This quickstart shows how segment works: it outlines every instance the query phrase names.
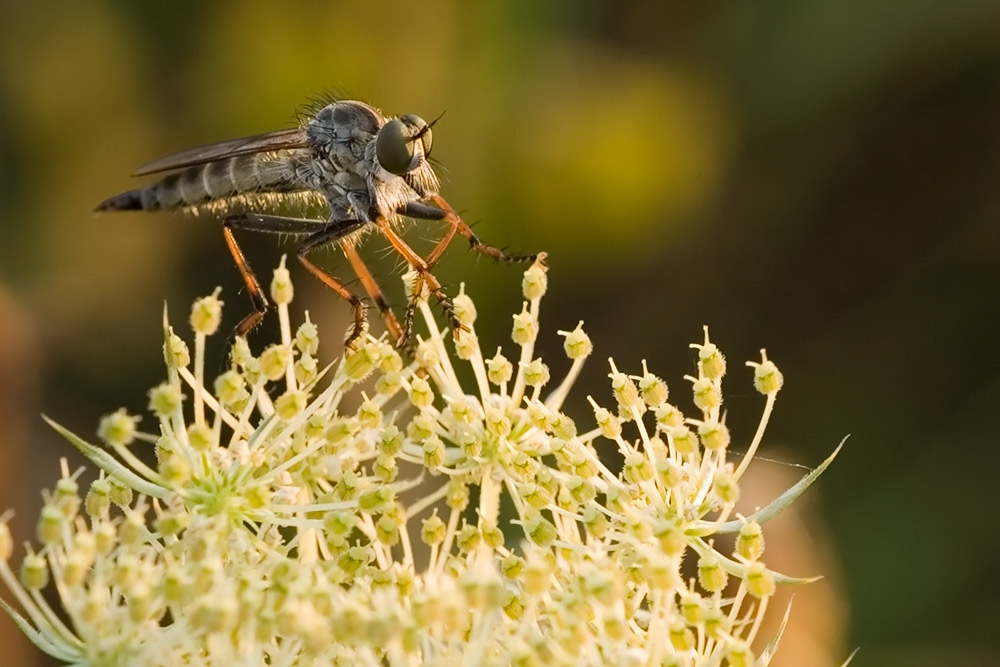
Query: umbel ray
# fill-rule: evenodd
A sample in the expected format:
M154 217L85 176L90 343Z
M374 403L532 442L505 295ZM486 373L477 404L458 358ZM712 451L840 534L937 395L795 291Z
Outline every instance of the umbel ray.
M172 172L149 185L128 191L101 202L94 211L190 209L222 212L224 238L249 292L254 309L235 328L231 337L243 336L261 322L268 307L267 300L233 233L242 230L282 235L300 239L297 254L300 263L352 306L354 319L345 341L347 348L355 347L368 324L363 300L336 277L310 260L309 253L320 247L338 244L371 300L377 305L396 344L404 347L411 339L412 313L419 295L425 287L442 305L457 336L462 327L444 290L432 270L457 234L464 236L475 250L494 259L508 261L533 261L538 255L509 255L482 242L439 193L439 182L428 159L432 148L432 125L412 113L388 118L377 109L360 101L337 100L304 117L299 127L189 149L149 162L133 174L137 176ZM377 230L417 273L402 327L387 303L379 286L355 249L362 234ZM250 210L297 196L310 195L326 204L328 219L291 218L252 212L234 213L233 203ZM448 229L427 257L420 257L401 237L396 229L405 218L443 221Z

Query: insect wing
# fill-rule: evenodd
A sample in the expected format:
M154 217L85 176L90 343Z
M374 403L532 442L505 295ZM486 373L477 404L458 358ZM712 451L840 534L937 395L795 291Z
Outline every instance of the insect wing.
M282 130L236 139L211 144L182 151L154 160L138 168L133 175L138 176L173 170L216 161L236 156L289 149L301 149L309 146L307 135L304 129L296 128L294 129Z

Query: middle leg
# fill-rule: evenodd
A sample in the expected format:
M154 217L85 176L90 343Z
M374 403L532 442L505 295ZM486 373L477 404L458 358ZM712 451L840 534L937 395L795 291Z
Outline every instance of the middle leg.
M355 272L358 276L369 296L376 305L386 324L387 329L392 337L395 344L399 346L404 344L404 333L395 315L389 307L377 282L362 260L353 243L349 239L340 240L340 246Z
M345 225L334 225L315 233L307 238L298 248L297 255L301 264L322 282L334 291L352 306L354 313L354 322L343 344L349 349L356 349L362 335L367 330L367 317L364 304L358 296L333 275L310 260L307 255L314 249L340 241L348 234L364 224L353 220L354 225L345 231ZM365 274L370 278L370 274L365 269Z

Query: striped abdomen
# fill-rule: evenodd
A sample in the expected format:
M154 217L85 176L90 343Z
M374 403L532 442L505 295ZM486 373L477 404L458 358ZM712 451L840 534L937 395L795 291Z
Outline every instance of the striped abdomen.
M282 151L278 153L260 153L236 156L191 167L169 175L148 186L132 190L107 199L96 207L95 211L122 210L167 210L185 207L195 207L244 195L285 192L300 190L310 187L300 179L297 167L301 163L294 151Z

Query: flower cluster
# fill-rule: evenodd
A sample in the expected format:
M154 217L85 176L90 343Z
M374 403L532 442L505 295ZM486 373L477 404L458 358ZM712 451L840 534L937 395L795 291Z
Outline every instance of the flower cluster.
M707 336L696 346L698 375L687 379L695 411L687 416L671 401L666 382L647 370L631 376L610 363L611 392L605 405L591 398L594 425L580 428L561 410L592 345L581 326L562 334L571 369L558 384L534 351L547 275L539 263L524 274L525 308L513 317L514 359L499 351L486 359L476 337L474 302L462 293L453 304L467 330L454 337L441 330L426 303L418 305L427 329L408 364L389 343L371 338L325 369L316 361L317 327L307 319L293 333L288 309L293 287L282 265L270 287L281 321L281 341L254 356L242 339L234 347L232 369L206 384L205 340L220 324L218 293L195 302L191 315L194 351L165 323L166 380L148 393L154 432L140 432L138 418L119 411L101 420L99 447L52 424L101 470L82 500L77 476L65 466L38 519L38 549L28 549L18 576L10 569L11 533L0 517L0 576L22 611L2 605L38 647L60 661L78 665L542 664L765 665L778 642L756 636L776 582L798 582L766 568L761 525L810 485L830 460L767 507L745 517L734 513L742 476L760 443L783 376L765 356L750 365L765 406L759 428L736 466L729 459L730 437L721 412L725 358ZM55 613L42 594L53 585L64 613ZM714 538L734 533L736 546L723 551Z

